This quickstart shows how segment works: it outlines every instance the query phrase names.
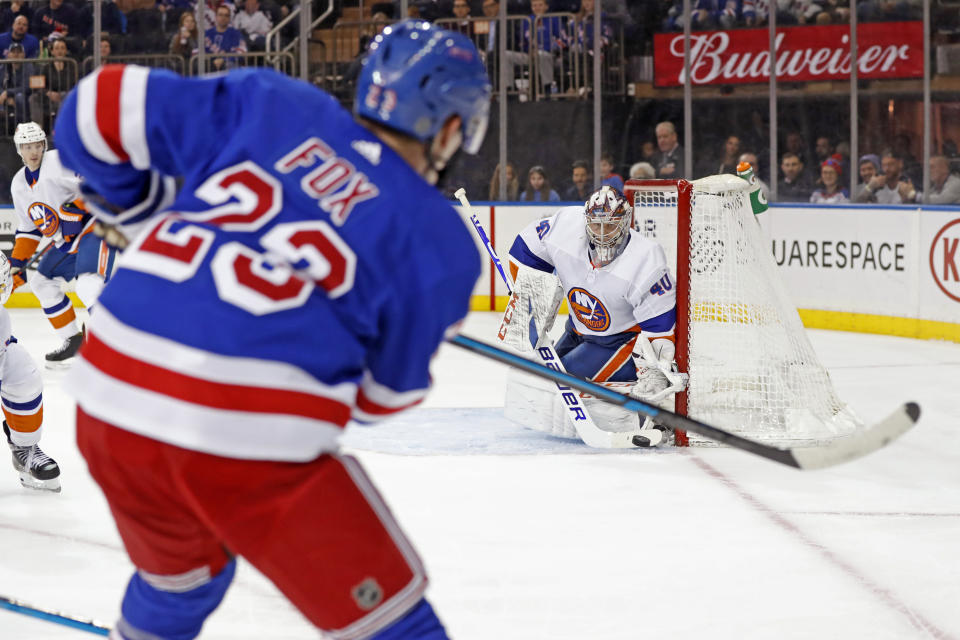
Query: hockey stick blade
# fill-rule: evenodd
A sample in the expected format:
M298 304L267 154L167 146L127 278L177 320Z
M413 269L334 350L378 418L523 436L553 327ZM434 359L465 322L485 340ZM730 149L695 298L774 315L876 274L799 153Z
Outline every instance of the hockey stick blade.
M857 459L885 446L913 427L921 414L917 403L908 402L878 424L818 447L790 448L783 449L752 440L690 418L657 407L572 375L555 370L483 342L461 335L447 339L450 343L480 355L523 370L533 375L560 383L590 394L596 398L652 418L660 425L693 432L712 440L782 464L803 470L821 469ZM635 438L637 434L623 434Z
M110 629L95 620L88 620L74 617L64 613L39 608L6 596L0 595L0 608L50 622L73 628L104 637L109 636Z

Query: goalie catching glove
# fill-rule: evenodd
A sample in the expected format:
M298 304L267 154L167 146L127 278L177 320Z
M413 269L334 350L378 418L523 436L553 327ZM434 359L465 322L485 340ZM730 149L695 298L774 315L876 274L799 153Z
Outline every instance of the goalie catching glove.
M638 351L633 353L634 362L636 366L638 381L631 390L630 395L651 404L659 404L673 394L683 391L687 387L688 375L679 372L674 361L675 347L673 341L666 338L654 338L650 340L641 334L638 338L636 344Z
M564 291L557 276L519 264L511 298L507 305L498 334L498 339L521 352L528 352L541 345L547 339L564 296Z
M653 405L672 410L673 406L667 406L669 397L685 389L688 381L688 374L680 373L674 360L675 348L673 341L666 338L655 338L651 340L641 334L637 339L635 347L639 350L633 353L634 362L637 368L637 382L630 391L631 396ZM666 429L658 425L649 417L641 417L641 432L647 431L648 446L656 446L663 442L672 442L672 438L666 437Z

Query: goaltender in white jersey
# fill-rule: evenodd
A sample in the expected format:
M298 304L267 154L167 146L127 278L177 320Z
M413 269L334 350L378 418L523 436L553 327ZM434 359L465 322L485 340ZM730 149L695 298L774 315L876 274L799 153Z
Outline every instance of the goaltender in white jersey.
M499 335L501 340L521 350L531 349L530 318L536 331L542 335L550 329L561 296L566 299L570 313L563 334L555 347L567 372L601 383L626 383L632 395L651 402L659 402L684 388L685 378L677 372L674 360L674 331L676 319L676 295L662 246L632 230L632 208L622 194L606 185L593 194L584 206L563 207L550 217L533 222L520 233L510 250L511 266L516 288Z

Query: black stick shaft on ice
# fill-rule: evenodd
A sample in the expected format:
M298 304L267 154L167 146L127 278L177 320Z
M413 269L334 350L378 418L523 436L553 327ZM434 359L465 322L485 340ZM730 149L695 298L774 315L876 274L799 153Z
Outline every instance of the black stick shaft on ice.
M800 469L824 468L859 458L886 445L914 426L920 414L920 407L914 402L906 403L881 422L864 430L817 447L783 449L748 439L717 427L654 406L570 374L558 371L492 345L461 335L448 339L450 343L480 355L520 369L537 376L560 383L589 394L598 399L650 417L661 425L696 433L709 439L785 465Z

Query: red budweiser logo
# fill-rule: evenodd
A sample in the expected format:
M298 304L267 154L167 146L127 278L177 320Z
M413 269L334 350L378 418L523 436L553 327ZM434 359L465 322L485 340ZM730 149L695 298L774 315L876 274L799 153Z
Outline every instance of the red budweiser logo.
M690 77L694 85L755 83L768 82L770 71L769 35L767 28L691 33L690 52ZM813 27L790 27L777 30L775 41L775 68L778 81L793 82L850 78L849 25L829 25ZM923 77L922 21L867 23L858 26L858 76L867 79ZM683 34L655 34L655 85L660 86L675 86L684 84Z

